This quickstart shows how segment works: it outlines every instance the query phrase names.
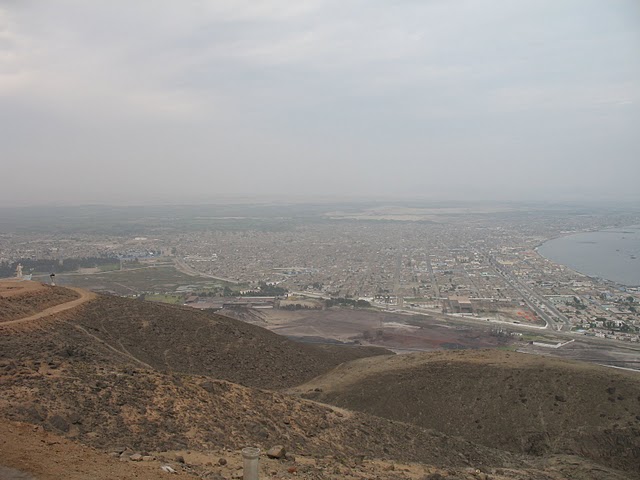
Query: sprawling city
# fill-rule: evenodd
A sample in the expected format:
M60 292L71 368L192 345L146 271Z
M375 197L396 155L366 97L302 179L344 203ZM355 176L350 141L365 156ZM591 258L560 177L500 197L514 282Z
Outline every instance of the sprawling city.
M0 1L0 373L0 480L308 480L640 480L640 2L636 0L492 0L366 1L360 0Z
M5 276L14 275L19 264L20 275L62 285L82 286L98 292L137 297L206 309L253 307L260 310L324 310L327 300L351 309L357 303L374 311L418 316L423 315L488 325L513 335L557 333L560 344L570 337L599 337L621 342L640 342L640 288L582 274L542 257L536 248L546 240L574 233L640 224L638 211L593 211L576 207L471 206L357 205L340 210L340 205L267 207L262 218L251 217L257 206L236 206L233 217L215 212L232 207L211 207L204 221L202 213L185 210L175 227L176 219L140 218L137 226L128 219L110 231L95 232L89 224L56 225L58 232L50 233L33 224L3 232L0 238L0 261L5 267ZM630 255L628 262L640 262Z

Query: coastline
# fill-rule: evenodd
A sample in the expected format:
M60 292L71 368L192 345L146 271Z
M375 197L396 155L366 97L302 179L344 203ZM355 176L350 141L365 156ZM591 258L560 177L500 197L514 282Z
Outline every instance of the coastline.
M590 279L596 282L605 283L619 290L625 291L628 289L640 289L640 280L636 283L625 283L615 280L583 272L562 262L552 259L540 252L540 247L554 240L556 240L589 233L607 232L608 230L621 228L619 229L629 228L640 229L640 225L633 224L631 225L619 225L595 229L589 229L576 232L560 234L546 239L535 246L533 250L536 254L557 265L564 267L573 273Z

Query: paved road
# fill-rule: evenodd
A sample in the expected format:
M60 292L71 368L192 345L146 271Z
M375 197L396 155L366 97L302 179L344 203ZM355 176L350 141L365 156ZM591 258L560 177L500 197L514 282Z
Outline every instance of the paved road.
M122 269L114 270L100 271L90 272L69 272L57 273L55 277L87 276L96 275L102 275L123 273L146 269L150 269L166 267L170 267L174 265L173 263L156 263L156 264L140 267ZM33 274L33 279L37 278L48 279L50 274Z
M440 292L438 283L432 265L430 255L427 255L427 267L430 278L431 283L435 298L440 298Z
M483 254L494 271L498 274L520 295L526 304L546 322L549 328L559 331L563 329L568 330L572 329L570 321L549 302L528 286L524 284L505 267L501 265L494 257L489 254Z
M191 267L184 262L176 258L174 261L175 269L187 275L199 277L210 278L223 281L229 283L236 284L240 283L238 281L231 279L212 275L200 272Z

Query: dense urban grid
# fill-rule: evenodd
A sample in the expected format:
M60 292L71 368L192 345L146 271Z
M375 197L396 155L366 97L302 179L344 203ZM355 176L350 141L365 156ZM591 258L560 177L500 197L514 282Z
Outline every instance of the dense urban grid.
M211 280L206 286L178 284L169 281L149 288L125 286L127 290L113 293L163 295L180 303L193 303L203 298L245 295L282 296L286 294L312 298L362 300L375 307L420 312L437 312L560 331L575 331L584 334L638 342L640 329L640 287L618 285L606 280L588 277L547 260L535 248L547 239L571 233L640 223L638 214L604 214L580 215L534 210L525 212L468 213L432 215L428 218L395 220L387 217L377 220L328 214L284 224L274 221L274 228L235 227L227 225L223 228L141 228L139 233L111 234L90 232L56 233L11 231L0 235L0 258L6 276L20 261L25 274L45 275L52 269L77 280L110 273L141 272L153 275L154 270L169 269ZM84 259L70 272L63 267L70 259Z

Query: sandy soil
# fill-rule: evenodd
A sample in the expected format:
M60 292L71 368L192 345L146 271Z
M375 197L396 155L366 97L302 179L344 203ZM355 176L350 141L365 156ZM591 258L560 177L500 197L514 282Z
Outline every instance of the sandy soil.
M0 479L29 479L34 477L40 480L84 480L88 479L99 480L125 479L154 480L173 477L160 469L160 462L123 462L97 450L68 440L58 435L44 431L41 427L15 422L0 420ZM199 478L182 471L181 476L188 478ZM17 470L27 475L19 476L10 470Z
M0 480L87 480L105 480L120 479L155 480L177 476L181 478L202 478L220 480L234 478L234 474L242 474L242 458L239 451L220 450L207 452L189 451L163 451L163 459L140 462L122 461L116 456L68 440L63 437L24 423L0 420ZM260 460L260 478L291 479L363 480L371 478L382 480L421 480L432 474L434 478L479 478L476 468L441 469L421 464L396 462L365 458L350 459L331 457L297 455L295 460L283 461L269 459L263 454ZM528 473L504 469L501 474L489 477L496 480L523 480L529 478ZM177 475L163 472L160 467L167 464L176 471ZM547 480L558 480L562 477L545 475L536 478ZM185 464L174 461L178 456L184 458ZM219 465L219 459L224 459L225 465Z
M38 282L30 281L8 280L0 280L0 298L8 298L14 296L26 294L32 294L32 293L45 290L46 287L42 284Z

